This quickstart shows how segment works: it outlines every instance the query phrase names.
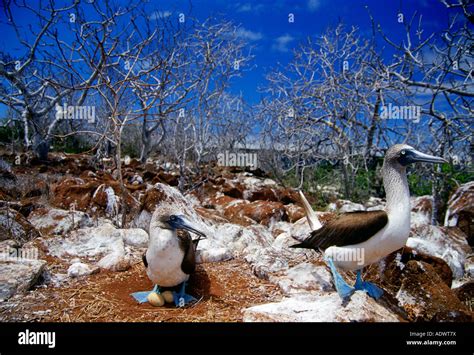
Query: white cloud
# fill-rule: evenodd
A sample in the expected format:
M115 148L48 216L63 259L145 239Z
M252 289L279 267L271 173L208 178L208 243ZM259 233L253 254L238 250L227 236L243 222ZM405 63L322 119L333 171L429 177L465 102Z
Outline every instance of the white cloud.
M239 12L257 12L263 9L264 5L262 4L242 3L244 4L237 4L236 11Z
M252 9L252 5L250 3L247 3L243 4L237 7L237 12L250 12Z
M249 41L257 41L263 38L263 37L262 33L258 32L255 32L241 27L237 29L236 33L238 37L245 39Z
M321 5L320 0L308 0L307 5L308 10L311 12L313 12L319 9L320 5Z
M275 43L273 44L272 49L282 52L288 52L289 50L288 46L291 42L295 40L295 38L289 34L288 33L286 34L281 36L275 39Z
M172 15L173 14L169 11L167 10L165 11L154 11L149 17L150 20L162 19L168 17Z

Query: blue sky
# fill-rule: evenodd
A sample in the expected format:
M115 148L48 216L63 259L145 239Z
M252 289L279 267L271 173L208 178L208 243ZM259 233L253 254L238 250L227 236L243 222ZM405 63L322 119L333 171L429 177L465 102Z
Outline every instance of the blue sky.
M279 64L284 66L291 60L292 50L309 36L314 37L324 32L327 27L336 25L340 22L359 27L362 35L371 36L371 24L365 5L369 8L377 22L381 23L384 30L396 42L401 41L404 29L397 21L397 13L401 10L406 17L411 17L415 11L423 16L424 37L433 32L440 32L448 26L448 10L437 0L293 0L267 0L263 1L241 0L237 1L217 0L189 0L167 1L150 1L149 5L151 17L156 10L167 16L177 16L181 11L201 21L211 16L232 21L241 26L240 35L247 40L253 48L254 59L252 71L245 73L243 78L238 78L233 81L231 89L232 93L242 93L245 99L251 104L257 103L260 99L258 88L265 85L265 74ZM12 33L0 24L0 50L14 54L18 45ZM19 13L21 19L20 23L26 25L34 22L34 18ZM294 14L294 23L289 23L288 18L289 13ZM0 10L0 16L4 21L4 13ZM387 51L386 56L391 55Z
M254 48L254 63L255 67L251 72L247 72L243 78L235 80L232 89L236 93L241 92L250 103L255 103L259 101L260 95L257 89L265 84L265 74L279 63L285 65L292 59L292 50L309 36L313 37L321 34L329 27L333 27L341 22L349 26L353 25L358 27L363 35L371 36L372 32L371 23L365 5L369 8L376 21L380 23L385 32L397 42L402 41L404 30L401 24L397 22L397 15L400 10L404 13L405 17L411 17L415 11L423 16L424 32L425 37L434 32L439 32L447 28L448 20L448 12L444 5L437 0L333 0L293 0L255 1L195 0L193 4L192 12L199 19L212 15L232 20L242 26L242 36L246 37ZM288 23L288 13L294 13L294 23ZM162 2L163 9L171 2ZM179 2L173 2L173 6L179 7ZM168 11L176 11L170 7ZM184 0L181 4L188 4Z

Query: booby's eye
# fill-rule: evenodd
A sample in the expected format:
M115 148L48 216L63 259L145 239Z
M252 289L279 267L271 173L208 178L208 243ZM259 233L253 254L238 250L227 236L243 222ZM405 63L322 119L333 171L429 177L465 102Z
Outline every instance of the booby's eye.
M169 217L169 220L172 221L176 220L176 216L173 215Z
M403 156L407 153L405 152L407 151L403 150L399 153Z

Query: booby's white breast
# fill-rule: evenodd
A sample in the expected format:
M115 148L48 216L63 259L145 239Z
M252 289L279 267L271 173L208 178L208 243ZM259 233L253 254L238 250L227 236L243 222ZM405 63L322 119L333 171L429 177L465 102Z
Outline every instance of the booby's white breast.
M184 254L179 245L178 239L174 230L162 229L157 229L150 233L150 241L148 249L146 253L146 258L148 263L147 274L150 279L153 283L163 287L171 287L176 286L183 282L188 280L189 276L182 271L181 266L183 260Z
M388 212L388 221L387 225L366 241L361 243L342 247L331 246L325 250L325 256L332 258L337 267L346 270L355 270L362 269L363 267L377 262L389 254L401 248L405 245L410 233L410 207L406 208L402 203L399 207Z

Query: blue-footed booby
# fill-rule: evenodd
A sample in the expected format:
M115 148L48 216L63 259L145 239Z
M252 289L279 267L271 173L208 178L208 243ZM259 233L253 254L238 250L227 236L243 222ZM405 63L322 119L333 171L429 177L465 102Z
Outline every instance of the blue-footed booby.
M180 292L173 292L173 301L177 307L182 307L190 302L197 301L194 297L185 293L185 287L190 275L195 271L196 266L195 253L199 240L207 236L197 228L183 215L169 214L162 214L163 210L156 210L152 216L150 224L149 235L150 236L148 248L146 252L143 256L143 261L146 268L146 273L149 278L155 285L152 291L136 292L131 295L140 303L145 303L152 294L156 298L155 293L160 294L160 287L174 287L180 285ZM187 231L197 234L198 238L193 240Z
M404 144L397 144L387 150L382 168L383 182L386 193L386 205L385 210L373 211L362 211L345 213L334 220L330 221L323 226L302 193L300 194L309 224L313 231L310 236L299 244L290 246L296 248L306 248L324 251L324 257L330 268L333 276L336 289L341 298L349 297L356 290L364 290L374 298L382 297L383 291L373 284L362 280L361 271L363 267L377 262L384 257L404 246L408 238L410 230L410 195L406 173L407 165L417 162L446 163L444 159L419 152L412 147ZM357 270L357 277L354 287L348 285L335 268L346 270Z

